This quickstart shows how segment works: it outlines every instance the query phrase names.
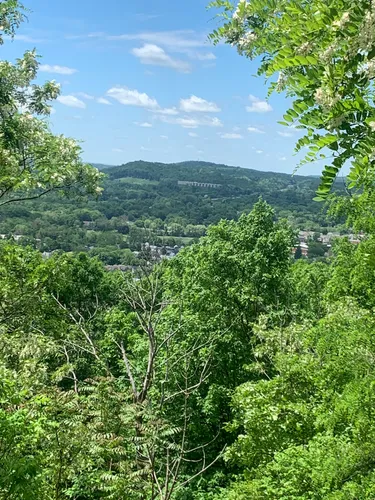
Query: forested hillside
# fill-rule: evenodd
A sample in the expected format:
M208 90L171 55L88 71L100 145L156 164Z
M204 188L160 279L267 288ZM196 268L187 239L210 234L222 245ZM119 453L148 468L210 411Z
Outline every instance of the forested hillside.
M87 251L100 256L109 264L133 264L135 259L130 251L139 250L141 244L147 242L159 245L185 245L205 234L207 226L223 218L237 220L241 214L249 212L260 196L272 205L279 217L288 219L294 228L313 231L328 230L335 223L336 230L343 229L340 218L328 219L321 204L313 201L314 194L319 184L319 178L297 176L198 162L187 162L179 164L150 163L138 161L117 167L105 168L104 191L98 199L91 198L79 201L52 194L37 200L22 202L3 207L0 217L0 233L5 238L15 236L23 244L30 244L45 253L56 250L75 251ZM338 193L343 190L343 182L337 182Z
M14 63L0 62L0 214L3 225L17 221L17 235L29 235L31 245L22 239L0 240L0 500L371 500L375 498L375 189L373 59L375 55L375 3L366 1L276 0L240 1L236 6L225 0L212 3L224 16L212 40L224 40L248 58L263 56L260 74L282 73L279 87L271 83L271 90L286 91L294 102L284 121L304 128L311 161L320 153L326 162L321 179L284 176L210 164L160 165L139 162L107 169L107 179L80 159L81 150L74 140L53 134L46 119L59 90L53 83L32 86L39 66L34 51ZM107 272L101 259L80 251L91 237L93 249L104 233L118 249L138 230L139 243L147 233L162 239L190 231L195 240L170 260L141 259L133 272ZM335 240L330 258L321 262L290 258L299 216L324 224L313 197L331 202L331 212L363 235L356 245L345 238ZM15 34L26 13L17 0L0 1L0 45ZM342 165L350 163L349 185L335 193L332 185ZM44 257L39 248L47 244L65 250Z

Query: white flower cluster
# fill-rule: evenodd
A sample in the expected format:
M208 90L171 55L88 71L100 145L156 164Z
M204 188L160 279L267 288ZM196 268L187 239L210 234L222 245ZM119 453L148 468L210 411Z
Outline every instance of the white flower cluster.
M247 0L240 0L237 6L237 8L235 12L233 14L233 19L236 20L243 20L244 16L244 12L247 5Z
M318 105L327 110L331 109L339 100L340 96L336 94L337 95L332 95L332 93L327 89L323 87L321 87L316 90L315 95L315 100Z
M277 92L281 92L284 90L286 83L287 79L286 75L282 72L280 72L278 78L276 88Z
M329 124L326 128L330 131L332 131L339 128L345 120L345 116L344 115L340 115L330 120Z
M372 0L370 2L370 9L366 14L365 18L360 28L358 37L357 42L355 45L354 53L357 53L359 51L368 51L372 49L375 41L375 2Z
M66 177L57 173L55 173L51 175L51 179L56 181L60 183L64 182L66 179Z
M359 72L364 74L370 79L375 77L375 62L374 60L370 60L359 68Z
M332 44L324 50L324 51L321 55L321 61L327 64L331 62L334 54L337 48L335 44Z
M306 55L310 53L313 47L313 44L310 42L304 42L297 50L297 54L302 55Z
M257 35L253 32L249 32L244 35L244 36L240 38L237 44L238 51L241 53L246 50L251 50L252 46L257 39Z
M375 121L371 121L369 124L369 128L370 127L372 131L375 131Z
M342 16L340 20L334 22L333 25L334 28L342 29L347 23L350 19L350 15L349 12L345 12Z

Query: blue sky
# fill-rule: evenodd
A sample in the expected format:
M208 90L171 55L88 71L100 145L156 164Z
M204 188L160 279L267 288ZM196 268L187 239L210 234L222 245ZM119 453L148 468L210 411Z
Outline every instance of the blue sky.
M54 79L61 84L62 92L51 116L52 130L82 140L85 161L110 164L117 164L140 159L151 161L172 162L196 159L265 170L292 172L297 162L292 150L299 133L276 124L287 108L286 97L278 95L272 96L269 102L264 102L267 91L263 79L254 77L258 64L239 56L234 48L222 45L214 47L207 42L207 34L217 26L212 11L206 11L207 0L174 1L160 0L117 1L79 0L24 0L30 10L29 21L22 26L13 42L7 42L1 49L5 57L12 60L22 54L24 50L36 47L42 56L39 80ZM319 166L308 166L299 171L303 174L319 172Z

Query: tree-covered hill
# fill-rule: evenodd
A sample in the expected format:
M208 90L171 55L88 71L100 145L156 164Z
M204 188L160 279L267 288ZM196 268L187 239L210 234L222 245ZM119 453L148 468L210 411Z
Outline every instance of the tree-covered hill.
M188 162L168 164L135 161L120 166L101 168L105 174L103 194L97 198L90 197L79 201L54 194L48 195L36 200L14 203L3 207L0 216L0 233L2 237L21 236L23 242L47 252L59 249L67 251L89 251L104 258L105 262L131 264L133 260L129 251L138 249L141 241L150 241L156 244L185 245L195 238L203 235L207 226L222 219L237 220L241 213L249 212L260 197L274 206L278 217L287 218L294 228L317 230L329 224L323 213L323 205L312 200L320 180L315 177L292 176L287 174L260 171L201 162Z
M107 178L102 199L99 204L104 211L108 210L107 216L111 216L111 208L117 210L121 207L122 212L128 216L130 220L142 217L157 217L163 220L175 215L184 218L187 223L208 225L222 218L237 219L240 213L250 210L256 200L261 196L276 207L277 212L289 212L284 214L293 218L293 214L306 217L295 222L303 225L306 219L318 221L322 205L311 201L320 181L316 177L293 176L286 174L260 171L205 162L189 162L166 164L138 161L115 167L106 169ZM218 186L198 186L189 183L214 184Z

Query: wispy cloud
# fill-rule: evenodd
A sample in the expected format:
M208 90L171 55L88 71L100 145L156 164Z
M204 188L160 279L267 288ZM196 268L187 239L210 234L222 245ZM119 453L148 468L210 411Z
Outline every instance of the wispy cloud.
M72 95L62 95L57 97L57 101L62 104L69 107L78 108L86 108L86 104L82 101L80 100L76 97Z
M139 48L135 48L131 50L131 53L139 59L142 64L149 65L167 67L171 68L183 73L189 73L191 70L191 65L186 62L172 57L162 48L154 44L146 44Z
M212 127L222 127L223 123L216 116L215 118L204 116L206 117L189 117L191 116L180 117L160 116L161 121L174 125L178 125L184 128L188 128L193 129L197 128L201 126Z
M122 153L125 151L119 148L114 148L113 147L112 152L118 153Z
M257 154L262 154L263 152L264 151L259 149L257 150L256 151Z
M151 123L147 122L140 123L136 122L134 123L140 127L145 128L151 128L154 126Z
M143 22L155 19L161 17L160 14L153 14L140 13L135 15L135 16L139 21Z
M169 137L165 135L162 135L159 137L165 140L167 140Z
M243 137L241 134L235 133L223 133L225 134L220 134L220 137L223 139L232 140L236 140L243 139Z
M265 131L261 129L256 127L250 126L247 130L251 133L261 134L265 134Z
M198 134L193 132L189 132L188 134L190 137L197 138L198 136Z
M18 41L28 43L40 43L45 41L44 39L36 38L35 37L23 34L17 34L12 37L7 35L3 37L5 38L3 39Z
M288 138L293 137L293 134L290 132L282 131L278 131L277 134L283 137L287 137Z
M112 103L106 99L102 97L100 97L96 99L97 103L104 105L112 105Z
M216 55L211 52L188 52L188 56L192 59L196 59L199 61L211 61L216 60Z
M198 33L192 30L174 30L170 31L158 31L152 32L152 31L129 34L130 33L106 36L110 40L117 40L140 41L146 43L155 44L159 46L166 47L173 51L180 51L185 52L188 50L195 49L207 45L206 39L206 35Z
M187 99L180 99L180 109L185 112L191 113L192 112L202 112L209 113L213 112L216 113L221 111L221 110L216 103L208 101L202 98L193 95Z
M42 72L57 74L66 75L71 75L77 72L78 70L64 66L54 65L43 64L39 66L39 70Z
M164 50L166 55L158 55L159 59L163 58L161 62L165 61L165 56L170 57L170 53L183 53L190 59L204 62L213 61L217 58L214 53L200 50L208 46L206 33L199 33L193 30L172 30L168 31L143 31L135 33L127 33L114 35L101 32L77 35L68 35L64 38L71 40L77 40L108 41L141 42L146 45L153 45ZM151 59L147 56L144 47L133 49L137 51L142 50L141 54L144 61L149 60L154 60L156 54L153 54ZM189 63L182 61L178 61L187 67ZM148 15L142 15L146 21ZM149 19L155 17L151 13ZM155 64L150 62L146 62L143 64Z
M172 107L174 108L163 108L150 110L156 114L169 115L171 116L179 114L179 112L176 107Z
M251 95L249 95L249 99L251 103L251 105L246 107L247 112L260 113L264 113L271 112L273 109L269 103L258 98L258 97Z
M95 97L91 95L84 92L78 92L74 94L75 96L80 97L87 100L94 100L95 98Z

